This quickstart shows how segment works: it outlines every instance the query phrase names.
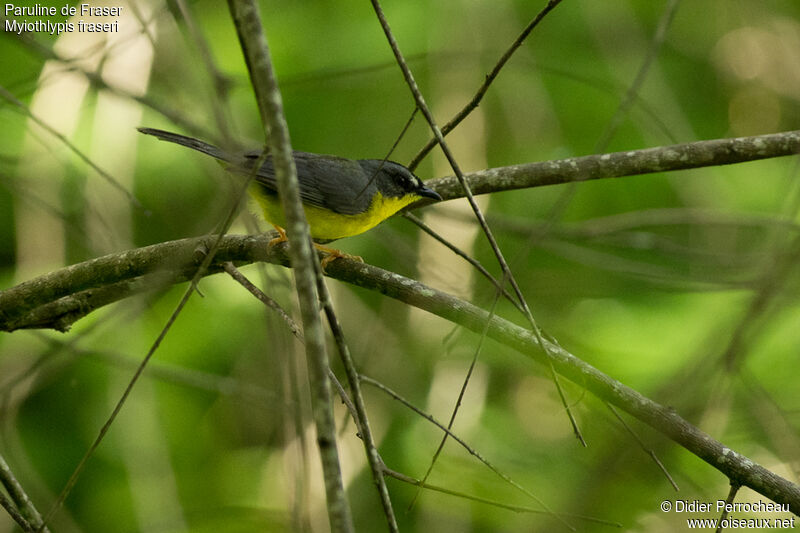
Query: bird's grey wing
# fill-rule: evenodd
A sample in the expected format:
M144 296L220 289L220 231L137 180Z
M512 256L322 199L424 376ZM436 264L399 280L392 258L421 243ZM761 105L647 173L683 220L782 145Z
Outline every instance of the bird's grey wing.
M369 179L359 164L354 160L333 156L312 154L311 157L295 157L298 169L298 175L300 179L301 189L306 188L315 195L319 195L320 204L312 201L312 205L323 207L340 214L353 215L362 213L368 208L374 194L375 186L369 184Z
M305 204L328 209L341 214L357 214L365 211L371 202L374 185L364 190L369 180L358 163L352 160L333 156L314 154L303 152L293 152L298 177L301 200ZM277 192L277 187L272 162L268 159L260 168L255 178L256 182L272 192ZM247 152L244 159L249 162L251 169L261 152ZM236 166L245 167L238 171L247 170L247 162Z

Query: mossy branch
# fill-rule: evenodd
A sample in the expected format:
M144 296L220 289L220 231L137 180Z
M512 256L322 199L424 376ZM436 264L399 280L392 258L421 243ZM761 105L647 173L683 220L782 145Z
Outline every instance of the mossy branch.
M675 411L655 402L608 376L555 344L548 344L547 350L542 350L531 332L497 316L490 317L487 312L467 302L416 281L374 266L339 258L328 266L327 272L330 277L374 291L437 315L476 332L481 332L489 319L488 336L541 363L552 364L559 373L604 400L659 431L727 476L777 502L789 504L792 513L800 513L800 487L725 446L680 417ZM25 314L58 324L65 320L55 312L68 309L70 313L82 313L72 301L82 292L95 290L84 285L94 272L99 279L112 279L116 276L124 276L108 286L128 284L129 295L145 289L149 276L156 276L161 283L173 283L187 278L195 265L194 252L204 244L204 239L184 239L96 259L48 274L0 294L0 307L4 320L8 320L9 302L40 303ZM220 271L225 260L243 264L255 261L265 261L285 265L287 261L283 247L266 248L271 235L247 236L228 235L224 238L209 271ZM43 293L61 296L59 305L55 306L39 297ZM153 257L171 257L170 261L151 261ZM48 317L43 308L54 313ZM18 324L24 319L15 315Z
M480 194L608 178L615 178L645 174L733 164L800 154L800 130L746 137L708 140L651 148L585 156L500 167L464 174L474 194ZM431 180L426 182L446 200L463 197L463 192L456 177L451 176Z

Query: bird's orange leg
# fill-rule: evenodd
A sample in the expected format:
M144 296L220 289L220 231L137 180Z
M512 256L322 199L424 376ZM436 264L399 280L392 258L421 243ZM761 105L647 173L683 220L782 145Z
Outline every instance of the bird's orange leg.
M317 243L313 243L315 248L327 254L321 261L321 267L323 272L325 272L326 266L331 262L339 258L345 258L360 262L363 262L363 258L359 256L350 255L333 248L327 247Z
M363 258L345 253L339 250L322 245L317 243L313 243L314 247L327 255L321 260L321 265L323 272L329 263L339 258L345 258L360 262L363 262ZM281 226L273 225L279 236L269 241L268 246L271 247L289 241L285 231Z
M271 247L284 242L288 242L288 238L284 229L277 225L273 225L276 231L278 232L279 236L269 241L268 246Z

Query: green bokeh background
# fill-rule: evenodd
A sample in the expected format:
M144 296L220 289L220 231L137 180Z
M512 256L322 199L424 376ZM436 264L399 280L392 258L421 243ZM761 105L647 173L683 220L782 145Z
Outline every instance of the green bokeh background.
M791 268L758 312L747 312L791 247L797 228L797 159L786 159L493 194L486 213L538 322L568 350L622 382L675 410L722 442L796 482L798 474L798 282ZM280 321L227 276L207 277L179 318L53 523L53 531L323 531L327 529L305 383L303 352ZM605 147L597 146L644 60L669 2L566 0L543 21L506 66L475 113L449 139L464 171L573 156L800 128L800 4L794 1L699 0L681 3L635 100ZM152 108L140 107L140 120L120 132L114 126L125 118L102 114L104 89L90 89L77 99L65 94L52 111L77 114L69 140L87 154L130 156L126 186L145 207L138 209L6 100L0 108L0 290L54 269L100 255L213 231L231 207L236 183L210 159L134 133L135 125L181 130ZM662 499L713 501L727 496L727 478L653 430L625 417L642 441L656 452L681 488L678 494L604 404L571 382L563 384L589 447L577 443L546 371L507 347L487 341L455 430L493 464L556 511L617 522L627 531L682 531L687 516L658 511ZM0 334L0 450L40 510L47 510L105 421L136 366L160 332L185 289L182 285L118 303L82 319L68 334L34 330ZM294 148L349 157L384 157L402 129L414 105L368 2L261 2L263 20L280 83ZM379 295L329 281L358 368L445 421L480 337ZM143 1L126 8L151 21L151 66L146 96L217 137L216 108L237 140L256 147L263 136L238 41L224 2L188 2L196 28L229 86L226 99L216 93L196 40L175 4ZM386 14L428 103L441 125L470 98L498 58L545 2L453 1L386 2ZM341 249L489 308L495 290L407 221L396 217L367 234L336 243ZM402 532L554 531L554 519L426 491L407 513L416 489L388 480ZM441 433L388 397L367 386L365 395L382 457L391 468L415 477L424 475ZM5 31L0 34L0 84L28 106L54 77L42 77L46 49L62 50L57 38L38 33L25 40ZM542 508L449 441L429 482L507 504ZM346 485L358 532L386 529L353 425L337 402ZM458 241L496 275L496 261L461 200L435 207L427 222ZM253 265L242 271L296 316L289 273L278 266ZM430 136L418 116L391 158L407 163ZM439 153L428 157L416 172L424 179L451 174ZM740 371L727 373L720 357L739 331ZM567 517L581 531L609 531L610 527ZM31 145L49 155L47 165L30 164ZM231 231L253 231L246 208ZM498 314L524 324L513 307L501 301ZM0 531L15 531L12 520L0 512ZM38 260L29 255L32 231L40 243ZM124 41L106 50L107 59L131 44ZM764 499L744 489L739 500ZM117 205L116 220L102 210Z

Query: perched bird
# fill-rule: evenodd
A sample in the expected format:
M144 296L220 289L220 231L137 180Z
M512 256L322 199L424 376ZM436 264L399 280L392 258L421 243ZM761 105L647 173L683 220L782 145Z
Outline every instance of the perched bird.
M442 197L427 186L408 169L399 163L375 159L354 160L335 156L296 151L293 155L297 171L301 199L315 246L329 255L323 259L323 267L332 260L344 256L361 259L321 245L322 243L359 234L369 230L401 209L423 198L439 201ZM270 245L286 241L285 220L278 195L274 169L271 158L267 157L257 171L249 192L260 205L264 218L279 232L279 237L271 241ZM224 163L227 170L249 176L262 153L258 150L235 153L228 153L217 147L200 140L182 135L152 128L138 128L140 132L205 153Z

